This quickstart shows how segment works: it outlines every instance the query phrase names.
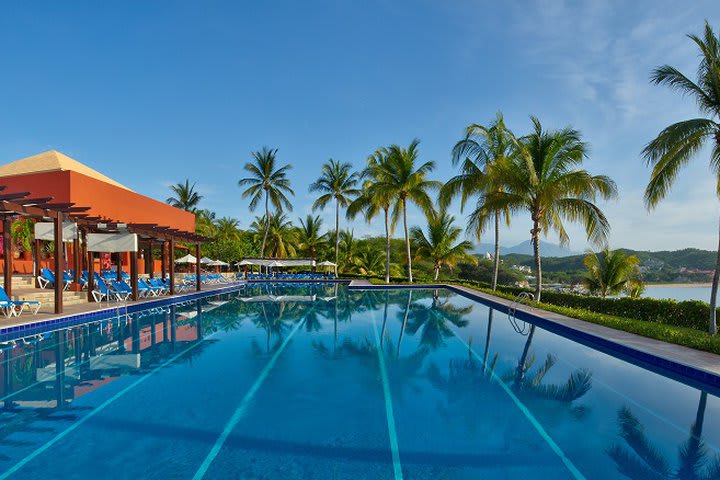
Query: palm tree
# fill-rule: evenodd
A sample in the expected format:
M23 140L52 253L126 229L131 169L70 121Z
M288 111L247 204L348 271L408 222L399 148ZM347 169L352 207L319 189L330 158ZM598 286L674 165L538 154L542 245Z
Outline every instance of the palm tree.
M535 300L540 301L542 282L541 258L539 248L540 234L553 230L558 233L561 245L565 245L570 241L562 221L582 222L590 243L603 246L609 233L609 224L605 216L594 202L598 196L608 199L617 197L617 187L610 178L601 175L593 176L585 170L579 168L586 156L586 146L577 130L569 128L546 131L536 117L531 117L534 125L534 132L521 139L517 156L507 162L497 165L496 174L503 178L504 189L486 193L484 201L470 215L470 224L481 226L498 211L507 209L511 214L524 210L529 212L533 224L531 235L535 261Z
M434 280L438 279L440 270L443 265L451 269L460 261L477 264L477 258L467 252L472 248L472 243L466 240L456 243L462 232L462 229L454 226L454 217L441 210L442 212L428 216L428 226L427 237L420 227L413 227L410 232L412 240L416 246L416 256L433 260Z
M488 126L473 124L467 127L465 138L457 142L452 151L452 161L454 166L462 162L461 173L450 179L441 190L440 200L441 206L447 207L453 196L461 195L461 212L470 197L477 195L481 203L485 192L493 191L503 191L502 178L493 174L493 168L509 159L516 150L517 141L511 131L506 127L502 113L498 112L495 121ZM491 285L492 290L496 290L499 272L500 258L500 219L504 212L506 221L509 225L510 218L506 211L497 210L491 217L494 224L494 246L493 273ZM487 226L488 221L475 226L478 240Z
M298 244L299 248L303 251L306 256L313 258L317 256L319 250L325 246L327 242L326 236L320 233L322 226L322 219L318 216L307 215L305 221L300 217L300 227L297 228Z
M269 217L269 222L266 222L266 217L257 217L250 227L252 234L256 242L261 235L267 239L267 245L269 254L275 258L284 258L296 255L296 249L295 247L297 243L296 232L286 215L280 212L277 212Z
M347 207L351 201L351 197L356 196L361 192L355 188L358 182L358 177L357 173L352 171L352 165L349 163L342 163L331 159L321 167L321 175L315 182L310 185L310 192L318 192L323 194L313 203L313 211L317 209L323 209L329 202L334 201L336 209L335 222L335 272L337 275L337 266L339 255L339 243L340 239L339 235L340 207Z
M195 189L195 182L191 186L188 179L186 179L185 183L179 183L169 186L174 195L166 199L166 203L178 208L195 213L197 209L198 203L202 200L203 196L198 193Z
M598 294L604 299L609 295L616 295L626 289L632 278L637 276L639 260L635 255L626 256L621 250L611 250L607 247L599 254L594 252L590 252L585 256L584 263L588 271L584 280L586 286L591 293Z
M217 238L232 241L239 241L241 233L239 229L240 224L237 219L229 217L222 217L215 222L215 230Z
M434 211L433 204L428 192L432 190L438 190L442 186L441 182L426 179L428 175L434 168L434 162L430 161L416 167L419 153L418 149L419 141L415 138L406 149L398 145L391 145L382 151L388 158L388 166L380 182L376 184L376 191L384 197L393 198L394 205L392 215L394 225L402 214L403 219L406 250L408 281L412 284L412 261L410 239L407 218L407 206L408 202L414 203L428 216Z
M656 68L650 77L653 83L666 85L683 94L694 98L700 111L707 118L696 118L675 123L662 130L644 149L642 154L648 165L652 166L651 177L645 191L645 204L648 209L654 208L665 197L677 177L679 171L708 142L711 146L710 169L720 185L720 36L716 36L707 21L703 38L693 35L688 36L699 47L701 58L697 73L697 83L693 81L673 67L666 65ZM720 244L717 251L716 265L713 277L710 304L709 332L712 336L717 333L716 307L717 303L717 293L720 276ZM720 187L715 192L720 197Z
M385 282L390 283L390 238L395 226L390 221L390 209L393 199L388 193L375 185L381 184L387 178L390 167L386 153L381 148L368 158L366 167L360 176L365 179L361 194L348 206L346 214L350 220L362 211L368 224L382 210L384 216L385 238Z
M292 212L292 205L285 194L295 195L290 185L290 181L287 177L287 173L292 167L288 164L277 169L276 162L278 149L271 149L265 146L261 151L252 152L254 163L250 162L245 164L244 169L251 175L238 181L238 186L248 186L242 193L243 198L251 198L249 209L254 212L258 204L264 198L266 219L270 217L270 202L277 211L285 209ZM270 223L265 221L265 230L261 246L260 257L264 256Z
M353 230L345 230L340 232L340 260L344 266L350 266L354 263L358 253L359 247L359 242L355 239Z

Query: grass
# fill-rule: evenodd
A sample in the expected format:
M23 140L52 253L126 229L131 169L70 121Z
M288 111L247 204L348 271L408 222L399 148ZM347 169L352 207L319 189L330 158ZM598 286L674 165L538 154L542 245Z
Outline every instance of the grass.
M582 309L563 307L540 302L528 302L534 307L544 310L564 315L568 317L651 338L703 351L720 354L720 336L711 336L707 333L696 329L675 326L622 317L608 315ZM514 295L508 294L477 286L478 285L462 282L441 280L437 283L442 283L465 286L481 292L514 301ZM385 285L383 279L368 278L371 283L379 285ZM408 284L401 281L392 284ZM416 281L415 285L422 284Z

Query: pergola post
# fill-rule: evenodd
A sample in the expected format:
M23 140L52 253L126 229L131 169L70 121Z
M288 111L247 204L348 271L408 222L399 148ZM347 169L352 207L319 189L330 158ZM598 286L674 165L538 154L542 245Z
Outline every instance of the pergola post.
M133 301L137 301L139 297L138 294L138 277L137 252L133 250L130 254L130 277L131 283L132 297Z
M201 276L200 247L200 243L197 243L195 247L196 265L196 291L201 291Z
M87 247L87 232L84 228L81 231L81 270L89 270L87 263L88 256Z
M166 277L167 273L167 242L162 241L161 246L161 273L163 281Z
M34 282L37 287L41 286L38 284L37 277L39 277L41 269L41 262L40 264L41 257L40 252L42 245L41 240L35 239L34 242L34 278L35 276Z
M73 241L73 268L74 266L73 279L74 287L77 292L81 290L80 282L81 272L81 260L80 241L78 236Z
M175 295L175 280L174 257L174 239L171 238L169 241L169 259L170 291L170 295Z
M95 285L94 270L94 253L90 251L87 252L87 257L88 283L87 288L88 302L93 302L94 298L92 294Z
M152 240L148 240L148 245L145 251L145 273L149 275L150 278L154 278L154 264L152 250Z
M3 243L4 265L3 274L4 272L4 287L5 291L9 297L12 295L12 251L11 218L4 214L2 223L3 225Z
M55 265L54 274L55 278L54 287L54 310L57 315L63 312L64 268L63 230L63 213L58 211L54 220L54 249Z
M117 256L117 281L122 281L122 274L123 262L122 253L118 251Z

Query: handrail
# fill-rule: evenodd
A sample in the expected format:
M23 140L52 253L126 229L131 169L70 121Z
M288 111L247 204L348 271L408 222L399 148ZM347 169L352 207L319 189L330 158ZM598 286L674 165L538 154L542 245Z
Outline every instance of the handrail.
M523 304L523 302L529 299L530 301L534 300L534 294L524 291L519 294L516 297L508 307L508 319L516 333L523 335L527 335L529 332L528 323L521 320L522 325L520 325L516 316L517 307Z

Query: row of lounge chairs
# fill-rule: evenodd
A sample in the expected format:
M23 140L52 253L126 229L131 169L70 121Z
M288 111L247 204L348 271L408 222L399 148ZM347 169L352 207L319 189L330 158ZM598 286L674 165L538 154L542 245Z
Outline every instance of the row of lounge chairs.
M220 284L229 283L228 279L222 275L218 274L208 273L206 274L201 274L200 278L202 284ZM195 274L189 274L184 277L184 282L190 284L195 284L197 277Z
M94 280L95 280L92 295L96 302L100 302L104 300L111 301L126 301L132 296L132 289L129 283L124 280L118 281L116 275L113 280L102 278L99 273L95 273ZM138 278L138 293L140 298L153 297L169 294L170 288L170 283L168 279L152 278ZM186 283L180 283L175 285L175 290L179 293L190 289L192 284Z

